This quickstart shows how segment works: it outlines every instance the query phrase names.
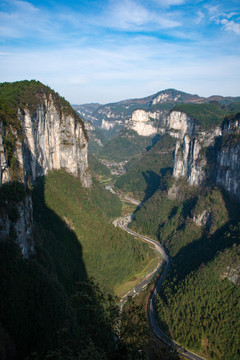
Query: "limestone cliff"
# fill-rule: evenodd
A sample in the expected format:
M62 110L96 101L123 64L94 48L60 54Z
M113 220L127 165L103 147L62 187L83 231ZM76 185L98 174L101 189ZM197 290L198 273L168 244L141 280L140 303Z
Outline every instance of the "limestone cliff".
M138 109L133 112L131 118L128 120L126 120L125 125L127 129L133 130L137 132L139 136L151 136L158 133L158 130L156 125L151 121L151 116L152 118L156 118L155 114L150 114L144 110Z
M179 111L171 111L167 117L166 126L168 133L173 137L183 139L183 137L187 134L190 136L192 136L194 132L195 125L194 120L189 117L186 113Z
M190 185L199 185L203 181L204 177L204 167L206 164L206 159L201 156L201 147L197 139L195 137L192 141L189 136L185 134L182 145L179 140L176 145L174 157L173 176L177 178L182 177L186 177Z
M32 198L30 194L27 194L23 200L18 202L10 200L5 201L5 211L1 211L0 220L0 237L1 241L5 241L9 239L15 239L20 247L23 257L27 258L34 253L33 225L33 217ZM6 209L10 208L10 211L6 210Z
M223 135L220 146L217 153L217 160L216 183L223 187L233 195L240 199L240 125L240 113L234 117L226 119L223 125Z
M16 137L15 149L14 153L21 175L21 179L25 184L30 179L33 184L37 176L46 175L49 170L64 168L68 172L81 179L83 186L88 187L91 185L91 179L88 167L87 152L87 139L85 133L83 124L72 114L62 113L57 109L51 94L48 98L45 94L37 106L33 115L26 106L23 110L18 109L18 117L21 122L22 130L22 138ZM4 154L2 150L2 156L1 163L2 169L1 184L11 180L9 169L4 164Z
M212 181L216 184L226 189L230 194L235 196L240 200L240 126L240 115L238 114L235 116L226 117L223 124L222 129L218 126L207 131L201 131L199 128L198 131L191 131L191 135L187 135L187 130L186 122L181 131L185 134L182 140L178 140L176 145L174 157L173 175L175 178L184 177L187 179L190 185L199 185L210 176ZM194 124L189 127L194 130Z
M79 178L84 187L91 187L91 176L89 171L87 155L88 141L83 122L66 101L53 91L39 82L32 81L9 84L3 84L3 95L7 98L9 89L13 92L16 87L21 89L22 93L16 104L16 100L13 96L9 102L1 108L0 137L0 184L16 181L21 182L27 187L31 184L33 185L38 176L46 175L51 170L64 169L71 174ZM13 223L7 214L1 213L1 239L6 239L11 236L13 230L24 256L28 257L34 248L32 241L32 212L31 197L29 194L25 199L17 203L16 207L18 215L17 220Z
M125 121L125 126L129 129L136 131L138 135L145 136L150 136L157 133L162 134L167 133L173 137L183 139L186 133L190 136L194 133L195 125L194 120L189 117L186 113L179 111L173 111L169 112L165 110L147 111L140 109L136 109L138 110L133 111L131 118Z

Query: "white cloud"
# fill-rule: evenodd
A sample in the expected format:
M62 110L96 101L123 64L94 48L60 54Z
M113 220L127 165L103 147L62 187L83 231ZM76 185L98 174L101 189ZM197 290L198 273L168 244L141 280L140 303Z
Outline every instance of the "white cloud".
M240 23L239 23L232 19L234 17L239 14L238 13L234 11L228 12L221 10L220 6L219 5L217 6L205 6L209 12L210 18L210 20L216 22L214 23L219 25L219 24L223 25L223 30L233 32L238 35L240 35ZM236 19L239 20L239 19L240 18Z
M71 7L56 5L53 13L52 9L45 7L36 8L27 1L3 0L10 5L0 12L0 34L15 38L13 42L7 41L0 46L0 81L11 81L35 78L49 85L72 102L79 103L95 101L106 102L132 97L144 96L168 87L175 87L181 90L204 94L228 91L231 96L238 92L240 77L239 69L240 59L240 50L236 45L236 36L228 36L227 30L239 34L240 30L236 13L230 8L228 14L218 7L192 6L182 7L178 9L169 7L181 5L189 0L107 0L103 2L105 6L86 13L79 11L75 13ZM22 41L16 46L16 38L22 38L27 48L20 50ZM225 54L234 54L234 60L230 60ZM218 30L221 26L225 30L220 37ZM137 36L134 31L146 35ZM199 22L203 31L199 31ZM211 27L207 28L210 19ZM229 91L231 83L233 91Z
M202 21L205 17L204 13L200 10L197 12L197 18L195 20L195 24L198 24L202 22Z
M230 31L233 32L238 35L240 35L240 24L233 21L232 20L222 19L221 21L220 19L220 23L223 25L223 29L226 31Z
M124 29L129 27L129 26L133 25L139 26L144 25L149 21L150 15L149 11L139 4L137 4L134 2L130 0L123 0L125 1L118 2L114 2L114 4L111 10L112 12L113 20L114 20L118 19L118 23L116 25Z
M57 50L27 50L0 57L0 73L1 81L13 81L25 79L37 79L50 86L73 103L98 102L106 103L131 97L141 97L169 87L205 95L228 90L230 95L234 95L237 91L240 80L240 75L238 71L240 61L238 57L222 56L220 62L217 54L213 53L210 58L208 50L202 55L202 48L198 49L198 44L189 47L170 43L149 37L137 37L127 41L122 40L119 44L111 44L95 46L62 48ZM230 83L233 87L230 92Z
M122 1L111 1L110 6L104 15L105 19L104 22L102 18L98 19L98 21L100 20L103 26L109 26L109 27L122 30L135 31L141 30L150 31L157 28L172 28L177 27L181 25L179 21L174 19L171 14L165 12L155 11L151 10L136 2L132 0L124 0Z
M41 32L45 33L47 28L49 28L47 17L40 9L25 1L11 1L6 1L7 6L0 13L0 30L2 37L11 38L22 38L31 35L37 37Z

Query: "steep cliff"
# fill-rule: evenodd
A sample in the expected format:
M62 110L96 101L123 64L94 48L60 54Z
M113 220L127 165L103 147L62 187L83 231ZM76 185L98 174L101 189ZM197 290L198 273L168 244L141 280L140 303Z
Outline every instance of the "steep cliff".
M73 110L68 103L51 89L36 81L25 81L14 83L5 83L0 85L0 95L1 99L0 106L0 184L11 182L21 182L27 187L33 184L38 176L46 175L48 171L63 168L68 172L80 179L84 187L91 187L91 177L88 166L87 151L88 141L83 121ZM32 213L31 196L29 195L15 205L18 212L18 220L13 224L7 215L1 218L1 232L3 240L12 235L10 230L14 228L15 237L21 248L24 256L28 257L33 250L32 239Z
M206 161L204 157L202 158L200 154L201 147L197 139L195 137L192 141L189 136L185 134L183 141L182 146L178 140L175 150L173 172L173 176L177 178L182 177L186 177L191 185L199 185L204 178L205 173L204 172L204 166L206 165Z
M3 189L1 189L0 216L0 239L3 241L10 239L16 240L21 250L23 257L27 258L34 253L35 249L33 235L33 213L32 198L30 193L26 193L23 185L21 184L16 185L16 183L12 185L10 184L5 184Z
M13 170L17 171L17 178L25 183L30 179L32 184L38 176L47 174L49 170L64 168L70 173L80 178L83 186L88 187L91 185L91 177L88 169L87 154L87 138L83 122L75 113L68 104L63 102L63 99L43 85L37 82L29 82L26 86L33 87L34 93L30 94L34 98L35 104L30 103L20 102L15 109L17 116L15 127L10 123L6 121L6 116L1 125L2 137L0 143L2 175L1 178L1 184L14 179ZM8 144L10 137L12 141L10 153ZM9 87L14 87L14 84L9 84ZM10 163L14 158L14 164Z
M221 141L220 146L217 153L217 159L216 182L217 184L223 187L233 195L240 199L240 125L240 113L235 115L237 116L227 117L223 124L223 135Z
M218 126L208 131L200 131L192 133L192 137L185 135L182 142L178 141L175 148L173 174L175 178L186 177L190 185L201 185L205 179L211 177L215 184L225 188L230 194L235 196L240 200L240 144L239 123L240 115L239 113L234 116L230 116L226 117L222 125L222 129Z
M150 136L156 134L158 131L157 127L150 118L158 118L158 114L154 113L152 114L140 109L133 111L131 118L128 120L126 120L125 125L127 129L130 129L136 131L138 135L143 136Z
M194 120L189 117L186 113L179 111L171 111L168 116L166 122L166 129L169 134L173 137L179 138L183 138L187 133L189 136L193 136L194 130L195 125Z

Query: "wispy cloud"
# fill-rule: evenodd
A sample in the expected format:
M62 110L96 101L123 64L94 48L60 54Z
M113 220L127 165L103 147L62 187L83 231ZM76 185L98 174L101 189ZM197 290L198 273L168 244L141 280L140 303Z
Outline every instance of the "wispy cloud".
M46 33L47 29L49 29L48 18L44 12L27 1L7 0L5 8L0 13L0 30L2 38L14 38L18 39L20 38L37 37L41 33Z
M217 6L206 6L209 12L210 18L210 20L214 21L217 25L221 24L222 26L223 24L222 29L226 31L236 33L234 34L240 35L240 10L239 12L233 11L226 11L219 5Z
M103 15L105 17L105 21L102 22L102 25L117 29L131 31L136 31L143 30L151 32L153 29L160 28L173 28L177 27L182 24L177 20L169 13L162 11L157 10L153 11L152 9L148 8L137 2L132 0L122 0L120 1L111 1L109 6L106 11Z
M204 13L200 10L198 11L197 12L197 16L195 20L195 24L200 24L205 17Z
M100 0L95 2L95 8L89 1L69 2L45 1L41 3L20 0L3 0L0 14L0 73L1 81L11 81L35 78L51 86L72 102L77 103L92 101L108 102L128 97L143 96L168 87L176 87L185 91L208 93L215 93L222 89L221 93L232 88L236 94L240 81L239 67L240 63L240 49L238 45L240 31L239 7L234 0L226 2L217 2L213 0L130 0ZM229 37L230 32L234 35ZM234 95L233 91L228 93Z
M223 25L223 29L227 31L234 32L235 34L240 35L240 23L236 23L236 22L232 20L223 19L219 22Z

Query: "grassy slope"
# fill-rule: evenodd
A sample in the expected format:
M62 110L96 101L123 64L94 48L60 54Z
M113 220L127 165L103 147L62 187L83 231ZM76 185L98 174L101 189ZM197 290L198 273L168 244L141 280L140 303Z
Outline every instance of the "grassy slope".
M104 189L99 184L95 183L91 189L83 189L77 179L62 171L50 173L45 180L44 189L45 203L49 209L66 222L71 228L81 245L82 249L82 257L88 276L94 276L103 288L110 292L116 287L133 277L135 273L141 272L141 271L153 257L153 253L148 248L148 246L138 241L134 241L132 237L110 224L111 219L120 213L120 204L118 199ZM49 216L46 220L40 209L41 218L37 215L42 203L38 201L39 195L35 200L35 208L36 220L42 227L46 227L49 222ZM52 248L52 253L56 250Z

